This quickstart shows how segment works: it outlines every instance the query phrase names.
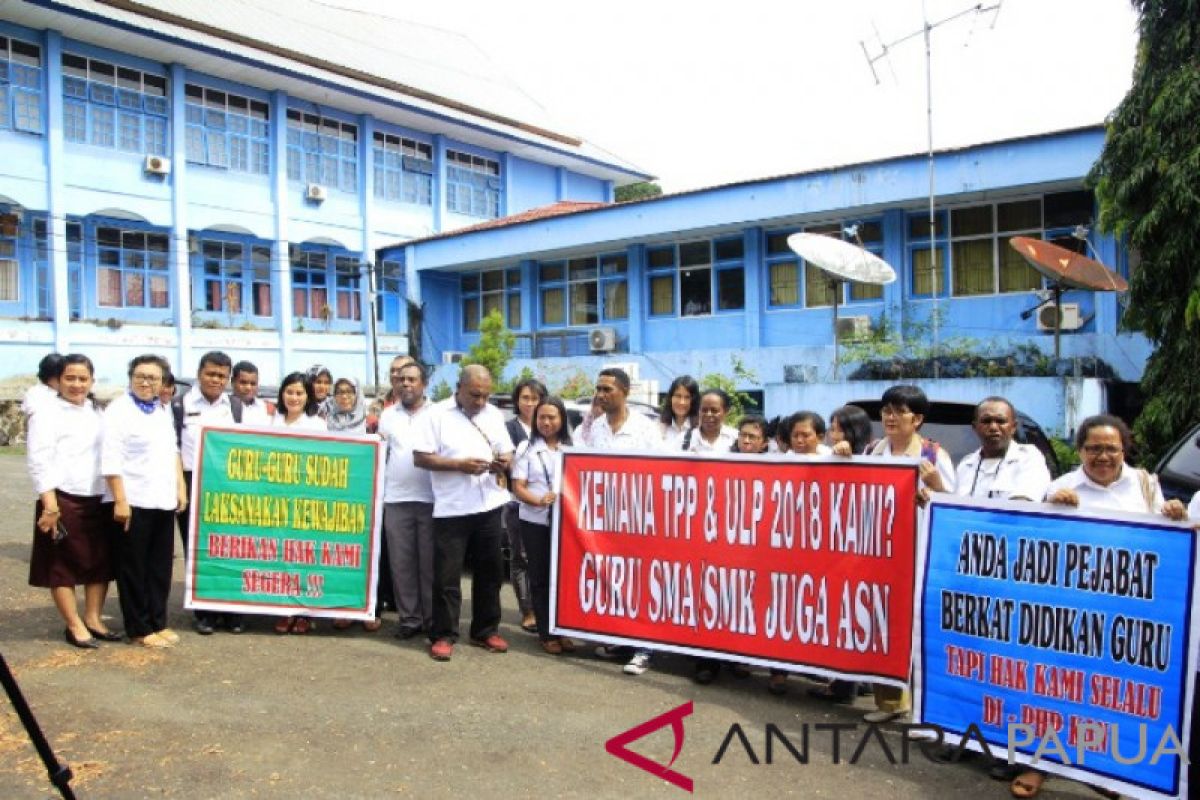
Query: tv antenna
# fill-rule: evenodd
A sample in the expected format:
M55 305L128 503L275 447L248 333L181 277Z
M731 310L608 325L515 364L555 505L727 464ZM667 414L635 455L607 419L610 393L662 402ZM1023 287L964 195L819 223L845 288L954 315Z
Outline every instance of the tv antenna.
M998 0L993 4L978 3L934 22L929 21L926 0L922 0L922 27L888 43L883 42L877 31L878 50L873 56L864 41L859 41L876 85L881 84L875 66L876 62L888 58L891 49L919 36L923 37L925 54L928 181L929 269L933 308L931 317L933 338L933 378L940 377L939 355L940 351L939 293L940 288L938 257L938 239L936 225L936 191L933 134L933 98L931 60L931 33L937 28L972 14L977 19L985 13L994 12L988 29L994 28L1003 0Z

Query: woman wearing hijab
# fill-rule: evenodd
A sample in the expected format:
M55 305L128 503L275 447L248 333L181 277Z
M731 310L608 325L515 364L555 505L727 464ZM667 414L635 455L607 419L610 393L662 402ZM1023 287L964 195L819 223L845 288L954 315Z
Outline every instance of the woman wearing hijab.
M366 422L367 410L358 383L354 378L338 378L333 386L332 403L326 419L328 431L358 434L366 433Z

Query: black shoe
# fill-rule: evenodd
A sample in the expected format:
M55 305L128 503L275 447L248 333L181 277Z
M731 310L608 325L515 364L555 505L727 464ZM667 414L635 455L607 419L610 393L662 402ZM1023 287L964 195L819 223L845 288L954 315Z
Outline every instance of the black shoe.
M81 639L76 638L69 628L64 628L64 638L67 643L77 648L84 649L98 649L99 646L95 638Z
M212 622L209 618L197 615L194 620L193 627L198 634L206 636L214 633L215 629Z
M715 680L716 674L715 670L707 666L703 666L696 669L694 676L694 681L699 684L704 685L710 684Z
M227 629L231 634L240 634L244 632L244 621L242 615L231 614L226 616L225 620Z
M94 629L89 626L85 626L93 638L103 641L110 642L121 642L124 638L123 634L111 631L103 632Z
M396 639L403 640L408 640L417 636L423 632L418 628L399 628L394 635Z

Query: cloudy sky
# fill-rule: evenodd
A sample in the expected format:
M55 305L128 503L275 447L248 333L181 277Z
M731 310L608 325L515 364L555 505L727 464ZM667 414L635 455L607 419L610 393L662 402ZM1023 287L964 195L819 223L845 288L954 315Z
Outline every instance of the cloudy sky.
M560 121L560 129L577 134L658 176L665 189L673 191L925 150L927 142L922 0L610 0L590 4L553 0L441 0L433 4L384 0L321 0L461 32L483 49L497 66ZM1136 42L1136 19L1128 0L1003 0L999 13L969 14L932 31L934 147L942 148L1102 122L1128 89ZM965 0L924 0L931 24L974 6ZM871 55L914 31L918 36L893 46L875 64L876 84L860 41Z

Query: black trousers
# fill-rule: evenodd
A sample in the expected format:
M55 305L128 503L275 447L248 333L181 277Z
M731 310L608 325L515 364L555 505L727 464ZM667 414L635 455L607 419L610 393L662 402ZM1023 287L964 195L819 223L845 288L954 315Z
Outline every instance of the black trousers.
M168 510L148 509L133 507L128 531L116 532L117 573L116 578L126 634L132 638L145 636L167 628L167 603L172 581L173 551L172 512Z
M528 563L528 579L532 605L536 619L538 635L543 642L552 638L549 625L550 615L551 530L549 526L520 520L520 532Z
M429 638L434 641L441 639L457 641L462 600L461 580L464 563L469 563L472 571L470 637L479 641L497 633L501 614L500 595L503 573L501 549L502 529L501 508L459 517L434 518L434 558L433 625Z

